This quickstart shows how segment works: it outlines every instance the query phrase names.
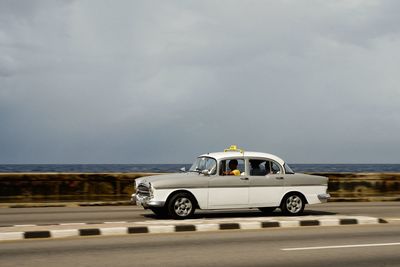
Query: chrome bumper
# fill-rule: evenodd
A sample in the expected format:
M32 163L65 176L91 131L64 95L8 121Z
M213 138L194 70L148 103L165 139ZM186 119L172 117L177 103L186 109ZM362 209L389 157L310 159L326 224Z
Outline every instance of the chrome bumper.
M137 195L133 194L132 193L130 201L132 205L133 203L133 205L136 204L136 196Z
M327 200L331 197L330 194L320 194L319 193L318 198L321 202L327 202Z
M156 207L162 207L166 204L165 203L164 201L156 201L147 196L141 196L136 194L132 194L131 201L132 202L136 201L136 205L139 205L145 208Z

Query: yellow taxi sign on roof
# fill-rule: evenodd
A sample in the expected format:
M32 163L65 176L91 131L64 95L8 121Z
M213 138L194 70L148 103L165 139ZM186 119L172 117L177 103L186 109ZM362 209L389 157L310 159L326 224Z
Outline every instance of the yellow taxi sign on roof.
M239 149L238 150L237 145L231 145L229 148L224 150L224 152L235 151L239 151L241 153L245 152L241 149Z

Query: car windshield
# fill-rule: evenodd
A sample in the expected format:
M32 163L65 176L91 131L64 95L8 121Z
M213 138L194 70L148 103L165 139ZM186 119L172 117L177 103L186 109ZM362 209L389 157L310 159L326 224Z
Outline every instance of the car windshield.
M216 171L216 167L217 163L215 159L214 158L206 157L200 157L196 159L196 160L193 164L189 170L191 172L200 172L204 170L207 170L211 172L210 174L214 174Z

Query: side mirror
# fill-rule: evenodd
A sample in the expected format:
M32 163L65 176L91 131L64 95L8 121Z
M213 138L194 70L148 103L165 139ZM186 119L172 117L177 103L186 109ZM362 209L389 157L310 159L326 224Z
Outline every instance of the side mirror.
M183 168L180 168L180 172L186 172L186 168L185 167L181 167Z
M204 170L203 170L200 172L204 175L209 176L210 175L210 171L206 169Z

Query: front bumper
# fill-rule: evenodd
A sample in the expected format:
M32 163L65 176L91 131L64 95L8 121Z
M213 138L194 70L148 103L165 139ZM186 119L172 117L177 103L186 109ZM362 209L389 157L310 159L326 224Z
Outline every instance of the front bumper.
M135 199L136 201L136 205L139 205L145 208L158 207L162 207L165 205L165 201L156 201L152 199L148 196L142 196L137 194L133 194L131 200L132 203Z
M327 202L329 198L330 199L331 198L330 194L320 194L319 193L318 198L321 202Z

